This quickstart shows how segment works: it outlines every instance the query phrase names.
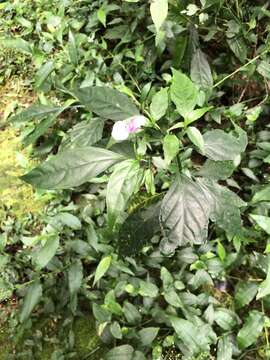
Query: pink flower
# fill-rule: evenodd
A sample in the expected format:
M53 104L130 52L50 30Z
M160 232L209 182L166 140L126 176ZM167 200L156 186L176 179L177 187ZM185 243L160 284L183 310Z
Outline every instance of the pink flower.
M122 121L117 121L114 125L112 131L112 136L115 140L120 141L126 140L129 136L130 133L132 133L136 132L140 130L142 126L146 124L146 119L144 116L140 115L136 115L134 116L126 119Z

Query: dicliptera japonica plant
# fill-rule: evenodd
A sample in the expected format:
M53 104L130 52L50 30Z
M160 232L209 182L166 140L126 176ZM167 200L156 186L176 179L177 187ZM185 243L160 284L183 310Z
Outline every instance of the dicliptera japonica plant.
M246 133L234 123L234 130L228 133L220 129L200 129L196 124L200 118L211 114L212 106L199 106L208 99L202 100L203 92L188 76L178 70L172 69L172 75L166 87L157 89L148 108L117 90L108 86L77 87L72 93L76 103L95 116L89 120L81 122L72 128L56 155L51 155L49 159L23 176L23 180L41 189L72 189L87 183L107 181L106 200L108 228L116 235L120 229L120 241L132 250L138 241L141 246L146 244L160 228L162 235L160 245L163 253L172 254L176 248L187 244L198 245L206 242L209 222L214 222L231 237L241 232L240 208L246 205L234 192L218 182L229 177L237 166L247 145ZM13 120L34 114L40 116L50 113L58 114L63 110L59 107L39 107L35 105L19 115ZM145 194L146 206L137 205L127 217L128 210L138 193ZM158 180L163 174L168 174L169 189L161 189ZM140 212L144 212L147 207L156 209L149 215L141 215L141 222L138 217ZM148 231L138 239L133 235L145 227ZM151 226L152 221L161 227ZM138 221L133 221L136 214Z

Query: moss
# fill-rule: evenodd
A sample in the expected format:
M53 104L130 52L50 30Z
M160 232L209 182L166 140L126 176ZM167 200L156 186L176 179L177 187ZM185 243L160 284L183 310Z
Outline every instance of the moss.
M10 336L8 326L5 324L4 324L0 326L0 350L1 348L0 355L0 360L6 360L11 352L12 350L12 345L10 340Z

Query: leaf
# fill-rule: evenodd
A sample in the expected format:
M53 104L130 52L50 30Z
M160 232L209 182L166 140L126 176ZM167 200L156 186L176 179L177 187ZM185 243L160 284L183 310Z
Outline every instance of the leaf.
M155 121L157 121L163 117L166 113L168 106L168 92L167 88L163 88L155 94L152 99L150 107L150 112Z
M164 267L161 267L160 278L161 278L164 290L167 291L171 288L173 287L174 279L170 272Z
M201 244L206 240L208 223L211 209L211 203L200 185L196 182L190 179L186 175L181 175L176 178L163 200L162 202L160 215L161 223L164 229L169 242L174 249L179 246L182 246L188 244Z
M188 351L190 355L198 355L203 352L206 352L210 350L210 344L214 341L211 339L212 331L209 325L201 326L199 327L194 325L189 321L178 317L170 316L169 318L175 331L177 335Z
M41 121L40 123L35 126L34 131L29 134L25 137L23 139L23 145L26 147L30 145L30 144L34 144L42 135L44 135L47 130L52 126L56 119L56 116L51 116Z
M95 318L96 319L97 319L99 323L104 323L110 321L112 316L111 312L109 310L108 311L104 305L99 305L95 303L93 303L92 308L93 314Z
M28 54L32 54L32 48L30 43L21 38L4 38L0 39L0 44L7 48L19 51L20 52L26 53Z
M79 290L81 286L83 278L83 268L82 264L80 260L78 260L71 264L71 265L68 270L68 278L69 290L71 295L76 294Z
M134 351L133 347L129 345L122 345L117 347L116 347L109 351L105 356L105 360L132 360Z
M229 335L223 335L219 340L218 345L217 356L217 360L233 360L232 356L233 354L233 345L232 343Z
M210 66L204 53L199 49L193 54L191 65L191 70L190 74L192 81L196 83L202 87L202 88L206 89L213 86L213 80L211 72Z
M147 327L149 328L144 328L139 331L138 333L142 346L150 346L156 337L159 331L159 328L155 327Z
M238 59L243 63L246 60L247 56L247 48L243 38L239 37L240 36L236 36L230 39L227 39L228 44L230 48Z
M78 52L76 44L76 41L73 33L70 29L69 31L68 46L67 46L70 59L71 62L75 65L79 64L78 63Z
M205 145L204 150L205 148L205 155L212 160L218 161L229 160L233 160L242 152L242 148L236 138L226 133L222 130L217 129L215 130L211 130L206 132L203 136Z
M101 22L104 27L106 27L106 14L103 8L101 7L97 12L97 16L99 21Z
M250 214L250 216L258 225L260 227L269 235L270 235L270 218L267 216L258 215L254 214Z
M257 339L261 333L263 329L264 323L264 315L260 312L256 310L251 310L245 322L243 327L240 330L237 335L237 342L240 349L244 349L256 343Z
M257 292L258 288L257 284L253 282L239 282L237 285L235 294L234 298L235 302L237 308L241 308L249 304L254 298Z
M220 241L218 241L217 249L217 253L221 261L224 261L226 257L226 250Z
M54 256L59 246L59 236L54 234L54 235L49 236L44 246L37 252L33 255L33 259L35 263L40 269L45 267Z
M42 286L39 281L35 281L35 282L29 285L27 289L26 295L24 299L22 309L20 313L20 322L23 322L28 319L33 310L40 300L42 296Z
M259 285L258 292L256 298L257 300L266 296L270 294L270 265L268 268L267 276L265 280Z
M152 0L151 4L150 5L150 10L151 16L157 32L158 33L162 25L166 19L168 14L168 0Z
M68 139L65 140L61 146L61 149L73 148L90 146L97 143L102 137L104 122L102 119L92 119L89 121L83 121L75 125L68 133Z
M87 87L78 89L75 91L75 95L81 103L87 110L92 111L98 115L105 119L110 119L116 121L125 119L140 114L137 108L127 95L126 95L116 90L108 87L96 86L94 87Z
M60 113L63 109L61 107L46 105L39 104L35 104L31 106L12 117L10 118L9 122L14 123L21 123L37 119L41 119L46 117L49 115L56 113Z
M64 212L57 214L54 218L55 222L59 222L65 226L66 226L74 230L79 230L83 227L82 226L80 219L72 214L65 212Z
M101 260L96 269L94 280L94 285L103 277L108 270L111 264L112 258L111 256L106 256Z
M148 281L146 281L140 280L139 285L139 294L144 297L149 297L154 298L158 296L159 291L158 287L154 284Z
M155 233L160 229L159 224L159 219L160 203L155 204L151 205L146 209L139 209L133 212L126 220L123 224L120 230L119 237L119 250L121 254L128 255L132 255L136 254L140 251L143 246L150 242Z
M184 74L177 70L173 69L173 73L172 84L170 88L171 99L176 106L177 110L185 119L188 115L194 108L197 103L198 95L198 91L196 87L190 79Z
M219 308L215 310L214 321L224 330L228 331L230 330L238 324L238 320L236 314L232 311L228 309L223 308Z
M215 180L224 180L231 176L235 168L233 161L215 161L208 159L206 161L201 168L198 174L200 176Z
M263 188L255 193L252 199L253 204L254 203L262 201L270 201L270 187L269 185L264 187Z
M262 60L261 62L260 60L258 67L257 65L257 69L258 73L267 79L270 79L270 63L268 61Z
M188 137L193 144L198 147L202 154L204 154L204 139L200 131L195 127L188 127L187 129L187 133Z
M185 126L187 126L200 118L207 112L211 109L212 109L212 106L208 107L204 107L199 109L192 110L191 112L186 115L185 120Z
M114 321L110 326L110 331L111 333L115 339L122 339L123 335L122 334L121 328L118 322Z
M136 306L127 301L126 300L123 307L123 311L125 316L128 323L133 325L141 322L141 315Z
M163 143L164 158L165 158L166 163L168 166L178 153L179 152L180 144L179 140L176 135L167 134L164 138Z
M128 202L132 195L138 193L142 180L143 176L143 172L138 161L130 159L131 160L126 160L115 166L114 170L109 179L107 187L106 202L107 205L108 219L111 229L119 219L125 210Z
M36 88L40 88L45 81L46 81L48 77L52 72L54 70L54 66L55 66L53 61L49 61L40 67L36 74L35 82L35 86Z
M90 180L106 170L107 169L118 162L125 159L121 155L101 148L91 147L80 147L82 148L69 149L59 153L37 167L25 175L20 178L26 182L43 189L64 189L80 185Z

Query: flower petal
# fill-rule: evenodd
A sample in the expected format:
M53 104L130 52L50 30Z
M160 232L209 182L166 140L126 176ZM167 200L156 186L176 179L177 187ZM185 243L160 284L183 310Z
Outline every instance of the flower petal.
M129 135L129 131L127 123L124 121L117 121L113 126L112 132L112 136L115 140L120 141L126 140L127 139Z

